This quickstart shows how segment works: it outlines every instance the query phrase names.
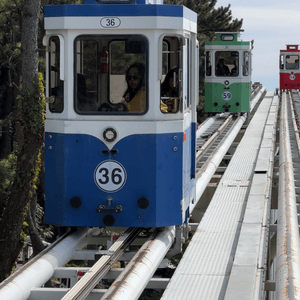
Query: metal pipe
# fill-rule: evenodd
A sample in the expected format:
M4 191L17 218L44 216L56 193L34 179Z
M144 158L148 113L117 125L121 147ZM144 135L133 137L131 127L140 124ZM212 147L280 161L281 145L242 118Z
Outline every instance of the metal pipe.
M216 120L220 115L216 115L212 117L207 119L202 123L200 125L196 133L196 137L197 139L200 138L200 137Z
M218 148L216 152L213 152L211 159L209 159L201 174L201 177L197 180L196 185L196 199L195 203L191 204L190 211L192 212L196 205L211 179L211 178L216 171L225 154L226 154L232 143L239 132L246 119L246 113L238 118L232 128L223 140L221 145Z
M141 248L119 276L101 299L102 300L128 300L137 299L141 294L162 260L173 243L175 236L175 225L170 227L167 227L155 237L155 239L147 241Z
M263 86L260 90L252 100L251 99L250 111L252 111L256 104L258 102L262 95L266 90L265 86L264 88Z
M71 260L74 252L78 249L83 247L87 242L87 236L98 233L100 229L96 228L92 229L83 228L67 237L48 252L46 248L46 253L32 263L30 261L20 269L19 275L6 279L0 286L0 299L11 300L23 300L29 297L32 288L41 286L46 282L51 279L52 276L56 267L63 266Z
M296 201L292 156L290 146L290 140L288 122L287 104L286 93L283 93L281 109L280 132L279 176L278 207L277 244L276 257L277 258L276 273L276 288L275 299L279 300L286 299L300 299L300 255L299 234Z

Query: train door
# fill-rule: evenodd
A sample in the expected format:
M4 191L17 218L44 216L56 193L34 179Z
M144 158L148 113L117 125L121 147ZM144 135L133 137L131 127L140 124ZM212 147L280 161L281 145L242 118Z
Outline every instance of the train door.
M190 186L191 178L194 178L194 174L192 166L194 159L192 156L192 143L193 139L192 118L192 111L190 86L191 70L190 66L191 62L191 40L188 38L180 36L165 36L163 40L162 70L163 76L161 83L161 111L166 114L180 114L182 122L182 141L183 145L182 149L182 191L184 199L183 212L184 214L186 212L189 206L190 194ZM174 120L179 118L174 117ZM185 214L182 219L185 219Z

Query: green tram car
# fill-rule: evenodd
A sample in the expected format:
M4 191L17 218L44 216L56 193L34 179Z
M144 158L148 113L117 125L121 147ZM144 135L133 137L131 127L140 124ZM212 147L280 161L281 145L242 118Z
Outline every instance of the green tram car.
M253 48L253 42L245 41L241 41L239 38L240 33L236 32L224 33L216 33L216 34L212 41L207 41L205 44L205 111L213 113L226 112L232 112L236 113L241 112L249 112L250 108L251 90L251 51Z

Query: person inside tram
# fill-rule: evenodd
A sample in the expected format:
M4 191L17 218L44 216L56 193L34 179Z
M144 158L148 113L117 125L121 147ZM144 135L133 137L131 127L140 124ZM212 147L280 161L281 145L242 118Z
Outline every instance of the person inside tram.
M126 78L127 88L123 95L124 102L128 111L133 112L141 112L145 111L146 107L146 102L145 79L145 68L144 64L140 63L133 63L127 70L126 74Z
M173 97L177 98L178 96L178 67L173 67L168 71L162 84L161 85L161 97L166 97L168 98ZM173 112L174 110L174 102L176 102L172 100L172 101L167 100L165 101L161 101L161 111L164 112ZM169 102L169 105L165 104Z
M168 71L162 84L161 85L161 96L164 97L178 97L178 67L174 67ZM174 77L177 77L176 78L174 83ZM174 75L175 72L175 76Z
M224 64L224 59L225 58L221 57L218 59L218 63L216 67L216 75L219 76L229 76L230 74L230 72L228 66Z
M231 70L231 75L233 76L237 76L238 74L237 62L238 61L234 60L234 66Z

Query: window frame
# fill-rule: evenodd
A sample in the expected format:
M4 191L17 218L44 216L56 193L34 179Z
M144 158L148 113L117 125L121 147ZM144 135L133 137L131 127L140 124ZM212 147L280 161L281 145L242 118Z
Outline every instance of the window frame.
M166 115L182 113L183 107L183 99L182 95L183 91L182 76L183 60L182 62L183 51L183 47L182 42L183 36L181 36L170 34L165 34L162 39L161 60L160 65L161 63L161 67L162 75L166 76L170 70L176 66L171 65L171 56L175 49L171 49L171 45L168 39L176 38L177 42L177 49L175 55L177 56L176 61L177 59L177 70L178 90L178 96L162 96L162 92L161 88L162 84L165 80L160 80L160 93L159 97L160 101L160 112ZM163 111L162 101L168 108L168 101L174 103L177 101L177 107L176 111ZM166 53L167 55L168 69L166 73L167 74L163 74L163 54ZM167 51L163 50L164 43L166 43L168 47ZM171 104L170 103L171 107L176 104Z
M291 57L295 57L296 58L294 63L289 63L290 64L295 64L295 67L291 68L293 67L288 67L288 61L287 62L288 58L287 59L288 55L285 56L285 69L288 70L298 70L299 68L299 55L295 54L290 54L289 56L289 60ZM298 62L295 61L298 60Z
M243 76L246 77L250 76L251 74L251 52L249 51L244 51L243 56ZM246 60L249 63L247 64L246 65ZM246 67L247 65L247 69Z
M137 35L138 34L120 34L116 35L110 34L83 34L77 36L74 40L73 50L74 52L74 59L73 84L74 82L73 91L73 103L75 112L79 115L89 115L93 116L97 115L102 116L123 116L144 115L148 112L149 108L149 41L147 37L141 34ZM144 52L145 60L145 96L146 94L145 101L146 101L145 110L141 112L117 111L94 111L96 110L87 111L79 110L77 102L78 101L77 96L77 45L78 40L79 41L96 39L94 40L98 41L102 38L111 40L108 43L108 52L110 47L111 43L118 41L125 41L131 39L137 38L144 43L145 53ZM109 96L105 103L111 104L110 90L111 70L111 53L109 53L109 68L107 82L107 95ZM98 60L101 51L99 50L98 54ZM99 89L99 82L98 84L98 91Z
M49 64L48 75L49 97L51 100L49 103L49 111L55 114L59 114L63 113L64 109L64 81L60 79L61 67L62 69L61 62L61 41L58 35L54 35L49 38L49 49L48 66ZM56 46L55 51L51 52L51 46L52 40ZM61 87L60 96L53 94L56 93L53 89L57 89L58 92ZM54 69L52 69L53 64L52 63L52 53L54 57ZM53 83L53 75L56 76ZM53 84L56 85L52 88ZM55 66L58 63L58 67ZM53 41L54 39L57 41ZM54 74L51 72L55 72Z
M241 53L237 50L231 50L227 49L229 50L219 50L215 51L214 56L215 65L214 68L214 76L218 77L219 78L229 77L232 78L236 78L240 76L240 69L239 71L240 65L240 57ZM228 54L226 53L231 53L231 56L229 57L232 57L232 53L237 53L237 57L231 59L237 59L238 63L237 68L237 73L233 75L231 74L232 70L234 67L231 68L228 75L218 75L217 72L218 61L222 55L225 56ZM229 69L228 64L226 61L226 65L224 61L224 63L228 68ZM224 58L225 61L225 57Z

